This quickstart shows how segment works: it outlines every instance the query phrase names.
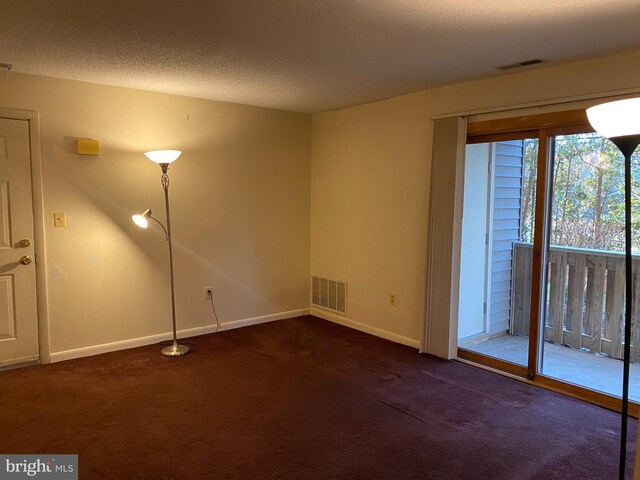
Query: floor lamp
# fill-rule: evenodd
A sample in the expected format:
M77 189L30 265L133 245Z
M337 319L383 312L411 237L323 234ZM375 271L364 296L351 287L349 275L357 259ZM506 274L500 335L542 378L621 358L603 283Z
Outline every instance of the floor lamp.
M632 300L633 296L632 285L631 193L631 157L640 142L640 98L625 99L595 106L587 109L587 113L589 121L598 134L611 140L625 156L625 276L626 284L625 311L623 380L619 479L624 480L625 476L629 386Z
M171 301L173 328L173 341L171 346L166 347L161 350L162 355L172 357L176 357L185 355L190 351L188 346L178 344L177 339L174 276L171 227L168 190L169 184L168 170L169 164L173 162L181 155L181 151L175 150L159 150L155 151L146 152L145 156L160 166L162 171L161 182L164 192L167 228L163 224L153 216L150 209L146 209L143 213L132 216L132 220L141 228L147 228L149 219L153 220L161 226L164 231L169 251L170 278L171 294Z

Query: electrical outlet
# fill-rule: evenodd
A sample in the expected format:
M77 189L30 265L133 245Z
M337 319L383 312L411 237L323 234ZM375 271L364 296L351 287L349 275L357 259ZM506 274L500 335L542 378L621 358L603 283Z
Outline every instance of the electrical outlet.
M212 299L213 295L213 288L210 286L206 287L204 287L205 295L205 300L209 300Z
M389 304L393 306L396 306L396 294L390 293L389 296Z

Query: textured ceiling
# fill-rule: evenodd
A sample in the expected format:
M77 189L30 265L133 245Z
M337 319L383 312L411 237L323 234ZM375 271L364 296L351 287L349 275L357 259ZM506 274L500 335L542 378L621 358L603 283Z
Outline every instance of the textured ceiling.
M358 104L450 83L503 74L493 67L538 58L557 63L639 48L640 0L224 0L0 0L0 62L13 64L15 71L303 112L314 112Z

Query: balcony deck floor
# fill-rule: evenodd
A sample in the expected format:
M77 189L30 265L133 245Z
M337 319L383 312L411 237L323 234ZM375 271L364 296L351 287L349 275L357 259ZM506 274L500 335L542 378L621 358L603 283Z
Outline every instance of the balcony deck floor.
M612 394L620 397L622 392L622 383L623 365L622 361L571 348L545 342L542 373L547 376L555 378L602 392ZM521 365L527 365L528 338L514 335L505 335L465 347L466 349ZM629 398L634 401L640 402L640 364L632 363L630 367Z

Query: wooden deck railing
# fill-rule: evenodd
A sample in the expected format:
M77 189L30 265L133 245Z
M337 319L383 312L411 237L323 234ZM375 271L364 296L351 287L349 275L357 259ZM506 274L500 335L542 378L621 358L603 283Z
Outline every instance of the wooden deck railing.
M614 358L622 358L623 342L625 291L625 276L624 253L551 246L548 261L547 305L545 311L545 340L608 355ZM513 257L511 319L511 334L529 335L532 255L533 251L531 243L514 242ZM631 361L640 362L640 339L639 317L640 282L638 276L640 265L640 257L634 256L632 264L634 298L632 312Z

